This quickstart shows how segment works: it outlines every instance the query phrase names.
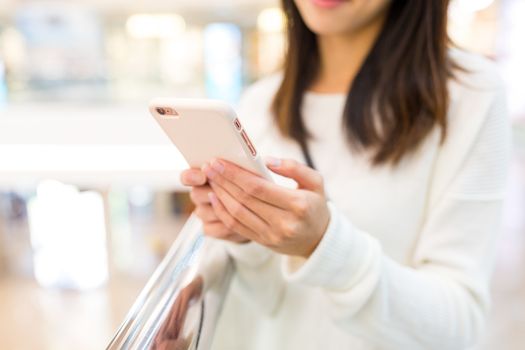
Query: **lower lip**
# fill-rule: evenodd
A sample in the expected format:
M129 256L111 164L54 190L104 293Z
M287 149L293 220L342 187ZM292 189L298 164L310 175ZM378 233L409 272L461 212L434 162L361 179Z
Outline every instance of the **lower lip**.
M337 7L345 2L345 0L312 0L313 3L317 6L324 8L333 8Z

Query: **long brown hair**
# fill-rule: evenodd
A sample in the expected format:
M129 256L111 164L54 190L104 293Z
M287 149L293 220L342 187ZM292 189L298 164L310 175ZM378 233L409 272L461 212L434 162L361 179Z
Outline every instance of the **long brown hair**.
M372 164L397 164L403 157L416 149L437 124L440 128L443 141L447 126L446 117L449 99L446 81L453 76L454 64L448 56L447 16L448 0L392 0L381 32L351 85L344 111L343 124L349 144L354 149L372 151ZM301 146L305 146L310 135L304 124L301 114L301 106L304 94L318 74L320 62L316 35L305 24L293 0L281 0L287 20L288 47L284 67L284 77L273 101L272 110L279 128L283 134L296 140Z

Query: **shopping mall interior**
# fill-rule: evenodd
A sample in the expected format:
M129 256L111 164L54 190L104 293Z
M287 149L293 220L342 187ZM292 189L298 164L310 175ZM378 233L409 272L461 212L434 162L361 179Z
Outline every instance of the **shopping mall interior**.
M167 253L192 210L187 190L179 181L179 174L188 164L153 122L147 111L148 101L155 96L204 97L222 99L236 105L244 88L260 78L279 70L285 47L283 16L277 0L143 0L137 1L115 0L0 0L0 349L101 349L107 346L128 314L137 297ZM456 45L488 57L496 62L506 83L513 128L513 156L498 257L492 287L494 298L489 327L478 349L522 349L525 342L525 82L525 20L525 0L453 0L449 15L450 36Z

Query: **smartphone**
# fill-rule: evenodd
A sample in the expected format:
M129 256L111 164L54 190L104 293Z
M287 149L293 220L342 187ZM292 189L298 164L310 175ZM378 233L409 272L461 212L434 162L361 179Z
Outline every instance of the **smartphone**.
M267 179L272 180L269 172L232 107L226 103L216 100L198 99L156 98L149 103L149 111L165 133L182 154L191 167L199 167L215 158L225 159Z

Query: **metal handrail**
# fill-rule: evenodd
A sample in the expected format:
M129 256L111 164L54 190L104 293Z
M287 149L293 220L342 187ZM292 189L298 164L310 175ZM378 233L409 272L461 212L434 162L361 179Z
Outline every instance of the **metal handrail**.
M233 265L225 250L215 241L203 237L201 220L192 215L185 224L176 240L134 303L106 350L158 350L162 349L179 350L205 350L211 347L216 324L231 280Z

